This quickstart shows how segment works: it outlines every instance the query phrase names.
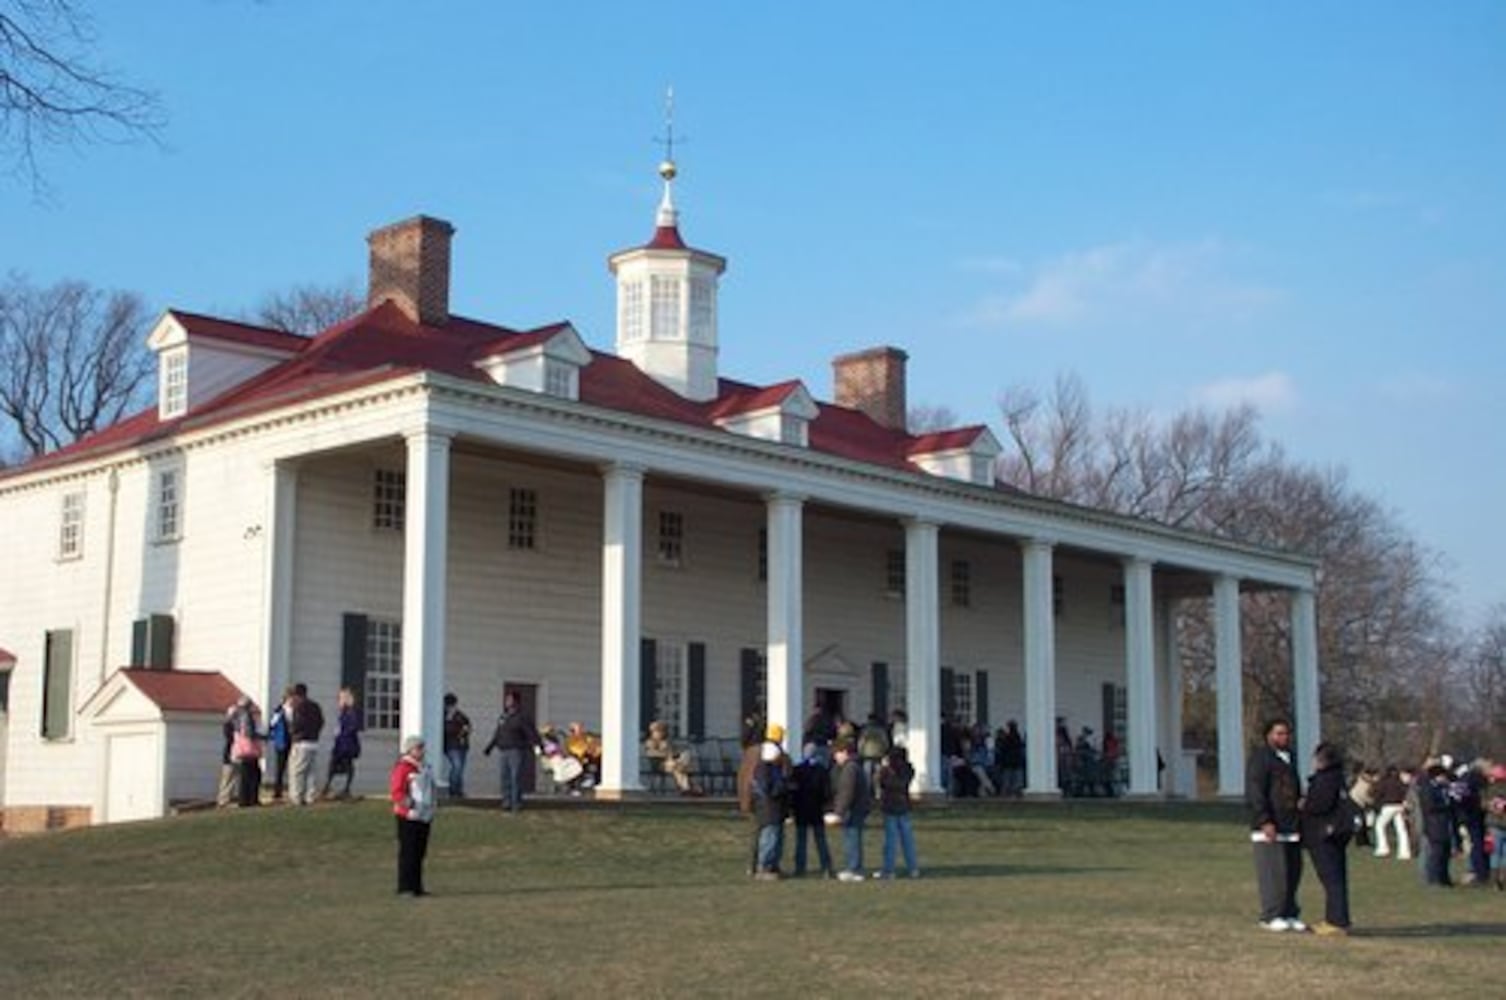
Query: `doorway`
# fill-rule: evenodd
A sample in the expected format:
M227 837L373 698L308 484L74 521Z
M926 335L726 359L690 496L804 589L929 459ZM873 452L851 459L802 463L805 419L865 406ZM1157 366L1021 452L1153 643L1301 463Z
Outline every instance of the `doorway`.
M838 688L818 687L814 689L814 709L823 713L828 719L837 720L847 720L848 716L846 712L846 698L847 690Z

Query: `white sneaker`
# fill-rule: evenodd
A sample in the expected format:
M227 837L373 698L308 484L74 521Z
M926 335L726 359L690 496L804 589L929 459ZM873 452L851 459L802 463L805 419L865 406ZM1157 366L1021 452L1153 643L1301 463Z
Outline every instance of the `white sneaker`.
M1309 927L1299 919L1295 918L1289 918L1285 921L1290 932L1305 933L1309 931Z
M1277 917L1269 920L1260 922L1259 926L1269 931L1278 932L1284 932L1291 929L1289 922L1283 918Z
M842 882L860 882L864 881L864 876L860 873L847 870L838 872L837 879Z

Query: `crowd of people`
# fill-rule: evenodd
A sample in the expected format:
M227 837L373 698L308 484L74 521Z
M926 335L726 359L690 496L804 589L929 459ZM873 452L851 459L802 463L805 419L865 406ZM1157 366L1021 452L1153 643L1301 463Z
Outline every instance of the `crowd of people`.
M287 686L282 698L265 725L260 707L244 694L227 710L222 726L223 743L221 776L216 805L250 807L261 804L264 767L271 777L270 802L309 805L319 799L349 798L361 749L361 737L365 725L353 689L344 686L338 692L336 729L323 785L319 787L317 760L325 720L321 706L309 696L305 684ZM343 788L334 792L335 779L343 777Z
M905 719L899 712L895 728L886 727L873 715L862 729L820 712L805 724L807 739L798 762L792 762L784 747L785 727L752 718L745 723L743 764L738 777L739 807L754 820L748 872L757 881L776 881L788 876L805 877L810 871L810 845L814 845L818 875L844 882L894 878L899 855L909 878L919 877L911 809L911 787L915 774L908 757ZM883 816L882 866L869 876L864 867L864 835L868 817L876 810ZM793 869L787 870L783 864L786 828L794 832ZM842 858L838 866L827 837L828 829L840 835Z
M1348 853L1352 842L1373 847L1374 856L1417 861L1422 884L1438 888L1458 884L1506 890L1506 766L1481 759L1457 764L1447 754L1429 758L1413 773L1391 765L1380 771L1357 765L1353 782L1347 778L1342 752L1330 742L1315 747L1305 786L1291 747L1291 725L1286 719L1274 719L1265 727L1263 744L1252 753L1247 765L1246 794L1260 903L1259 926L1274 932L1307 932L1297 897L1306 851L1325 893L1324 918L1310 929L1321 935L1347 936L1351 926L1348 885ZM1449 868L1454 857L1465 859L1465 877L1457 884Z

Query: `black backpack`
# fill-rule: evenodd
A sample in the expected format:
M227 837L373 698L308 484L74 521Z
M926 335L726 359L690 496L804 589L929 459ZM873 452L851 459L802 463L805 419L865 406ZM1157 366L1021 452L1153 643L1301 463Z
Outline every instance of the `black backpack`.
M1325 838L1341 845L1347 845L1364 827L1364 813L1345 790L1341 790L1334 812L1325 826Z

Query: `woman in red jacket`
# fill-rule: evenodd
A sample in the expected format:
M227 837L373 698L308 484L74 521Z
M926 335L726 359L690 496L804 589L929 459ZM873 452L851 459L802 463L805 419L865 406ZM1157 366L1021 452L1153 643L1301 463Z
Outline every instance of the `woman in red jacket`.
M392 769L389 786L396 821L398 844L398 894L410 894L415 897L428 895L423 886L422 870L436 803L435 782L432 770L425 760L425 743L419 735L404 738L401 756Z

